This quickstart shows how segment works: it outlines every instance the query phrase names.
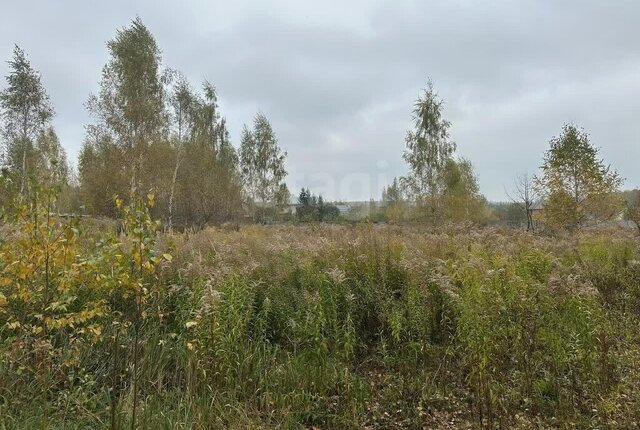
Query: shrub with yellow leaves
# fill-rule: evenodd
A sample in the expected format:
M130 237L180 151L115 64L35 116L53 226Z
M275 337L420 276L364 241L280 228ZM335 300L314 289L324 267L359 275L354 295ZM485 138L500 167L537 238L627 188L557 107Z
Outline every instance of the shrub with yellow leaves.
M77 250L77 241L81 233L76 219L65 219L52 212L59 192L55 187L40 187L34 183L31 188L28 199L18 198L11 213L7 218L12 232L10 241L0 241L0 330L5 346L10 352L4 358L8 366L19 365L25 375L52 375L62 384L67 383L67 371L78 364L78 351L83 343L93 343L102 332L97 321L105 312L105 302L98 297L78 299L83 295L83 268L85 262Z
M120 355L118 339L122 336L131 335L132 361L130 365L130 378L132 393L131 423L135 423L140 369L139 369L141 349L140 345L142 325L149 318L154 317L162 320L164 314L161 308L162 293L156 270L163 261L171 261L171 255L159 253L155 248L156 237L160 223L151 217L150 210L155 204L154 194L147 194L146 198L132 189L128 204L119 196L115 198L115 205L120 211L122 224L126 237L115 238L104 250L106 254L105 261L112 261L111 269L103 279L108 288L112 326L117 328L112 337L113 345L111 407L111 417L114 424L119 392L117 385L123 371L120 367L118 357ZM121 333L123 329L133 333Z

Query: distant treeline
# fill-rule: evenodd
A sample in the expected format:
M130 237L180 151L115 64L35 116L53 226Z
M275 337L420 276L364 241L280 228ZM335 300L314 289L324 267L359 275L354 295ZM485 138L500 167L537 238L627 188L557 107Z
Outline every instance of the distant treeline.
M62 191L57 210L112 217L116 215L114 200L116 196L126 199L133 193L155 195L153 216L162 219L168 227L217 223L247 217L260 221L275 219L284 214L303 220L327 221L337 218L340 212L303 188L296 211L289 208L290 194L286 184L285 152L279 147L275 132L266 116L258 112L251 127L244 125L237 148L233 145L225 120L218 106L216 89L208 80L195 87L180 72L163 66L160 49L148 28L137 18L106 43L110 58L103 68L98 92L89 96L86 107L93 120L86 127L86 135L79 157L77 174L69 168L65 152L52 125L55 113L39 74L31 65L22 49L15 47L4 89L0 93L2 144L2 180L0 184L0 196L5 202L17 196L29 198L35 183L57 187ZM443 117L443 102L430 80L413 107L413 128L407 132L403 157L410 169L407 175L397 178L383 190L381 206L369 210L366 218L393 222L410 221L435 225L463 222L484 224L497 218L523 222L529 230L535 229L534 206L538 206L545 225L555 229L577 230L586 225L614 218L625 212L628 219L638 219L637 198L625 198L618 192L623 179L600 159L586 132L572 124L566 124L560 135L551 139L549 149L544 155L540 176L523 175L517 178L510 205L489 205L480 191L477 177L470 161L455 154L458 145L449 138L450 122Z

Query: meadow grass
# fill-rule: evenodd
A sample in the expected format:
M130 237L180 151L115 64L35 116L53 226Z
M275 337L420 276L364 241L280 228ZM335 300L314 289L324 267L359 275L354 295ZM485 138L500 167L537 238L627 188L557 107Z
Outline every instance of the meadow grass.
M3 248L2 291L6 301L0 314L0 429L68 429L367 428L633 428L640 420L639 370L640 260L637 240L627 231L593 231L563 238L539 236L511 230L454 226L437 230L412 226L372 225L245 226L238 232L212 228L190 233L158 233L141 210L131 216L131 236L116 236L102 228L79 228L71 253L48 268L49 295L26 295L13 284L23 282L16 261L27 262L33 282L44 282L40 255L28 246ZM17 238L31 233L18 226L2 228ZM65 229L64 225L50 225L48 230Z

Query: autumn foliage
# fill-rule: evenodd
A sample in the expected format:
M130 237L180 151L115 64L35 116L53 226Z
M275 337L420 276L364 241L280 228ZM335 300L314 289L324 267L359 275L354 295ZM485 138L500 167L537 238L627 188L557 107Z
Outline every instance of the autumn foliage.
M405 226L248 226L239 232L209 228L195 233L162 233L150 214L156 197L137 193L116 198L113 205L121 216L119 226L94 220L61 217L51 211L57 191L35 188L5 214L0 249L0 423L7 428L241 428L254 427L383 428L448 427L523 428L566 425L630 427L638 418L640 376L634 363L640 352L636 329L640 312L640 256L636 242L623 231L592 232L557 240L509 230L450 228L437 231Z

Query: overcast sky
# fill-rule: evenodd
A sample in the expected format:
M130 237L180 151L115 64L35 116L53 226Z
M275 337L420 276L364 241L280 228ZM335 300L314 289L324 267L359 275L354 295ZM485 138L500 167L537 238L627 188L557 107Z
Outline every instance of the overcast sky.
M154 35L162 51L164 66L181 70L194 84L206 78L217 86L222 113L228 119L234 144L238 144L242 123L250 123L256 112L263 111L271 121L281 145L288 153L289 186L295 194L303 184L331 199L378 199L383 184L408 170L402 159L405 132L411 125L411 106L430 76L445 104L445 116L452 122L451 135L458 145L458 154L473 161L483 193L491 200L502 200L518 172L536 173L550 138L559 133L564 122L573 122L585 128L604 159L627 179L625 187L638 187L640 178L640 0L511 1L442 0L402 1L163 1L64 1L0 0L0 55L8 61L14 42L23 48L43 79L57 113L54 124L71 160L75 163L89 118L83 103L95 91L108 54L105 43L138 14ZM0 73L6 76L7 64L1 64Z

